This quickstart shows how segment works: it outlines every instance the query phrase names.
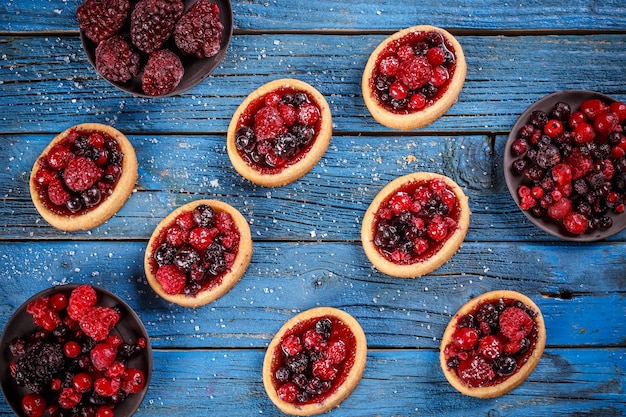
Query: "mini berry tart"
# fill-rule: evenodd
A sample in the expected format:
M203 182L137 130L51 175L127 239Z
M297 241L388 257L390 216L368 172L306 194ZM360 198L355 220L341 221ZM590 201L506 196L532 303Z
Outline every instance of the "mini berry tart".
M263 367L263 380L266 392L274 404L283 412L293 415L306 416L324 413L339 405L356 388L362 377L366 365L367 347L365 335L357 321L346 312L331 307L319 307L301 313L288 320L273 338L266 352Z
M107 125L92 123L86 123L69 128L55 137L46 148L35 163L30 178L30 191L32 200L40 215L54 227L68 231L91 229L105 222L123 206L133 190L138 176L138 166L135 152L127 137L117 130Z
M145 272L149 283L156 293L166 300L186 307L197 307L210 303L225 294L238 282L245 272L250 262L252 254L252 243L250 229L246 220L236 209L225 203L215 200L198 200L179 207L159 223L149 240L144 260Z
M245 178L259 185L273 187L285 185L303 176L313 168L325 152L332 136L332 123L330 109L325 99L315 88L304 82L293 79L280 79L265 84L250 94L237 109L229 125L227 137L227 151L234 168Z
M527 297L517 292L501 290L486 293L465 304L454 316L448 325L443 336L440 349L440 363L446 378L454 388L465 395L482 398L492 398L500 396L519 386L536 367L543 353L546 341L546 333L543 316L535 303Z
M466 74L466 63L461 45L449 32L436 27L424 25L407 28L398 32L383 41L372 53L366 65L362 79L362 90L365 103L375 120L387 127L406 130L428 125L444 114L456 101L464 83Z
M398 277L406 278L422 276L440 267L460 248L469 227L470 210L468 204L468 199L458 185L448 177L433 173L419 172L397 178L382 189L374 199L366 212L362 223L361 234L362 245L367 256L374 266L383 273Z

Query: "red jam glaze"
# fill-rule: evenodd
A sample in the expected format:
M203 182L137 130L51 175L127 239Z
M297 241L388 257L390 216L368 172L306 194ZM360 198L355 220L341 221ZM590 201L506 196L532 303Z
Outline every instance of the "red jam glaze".
M51 211L57 214L66 216L79 215L86 213L96 208L111 195L122 173L122 167L123 155L116 140L104 132L73 129L66 138L53 147L46 155L42 155L38 161L39 168L35 177L35 187L42 203ZM87 174L86 182L95 182L88 190L76 191L69 188L64 178L64 169L70 165L70 161L79 157L84 162L85 158L92 162L85 162L87 169L79 168L76 173L82 175L86 172L91 172L91 179ZM90 138L92 134L99 135L96 139L83 139ZM57 202L63 204L55 204L52 199ZM49 163L50 158L54 167ZM73 205L71 211L69 205Z
M389 43L385 49L379 54L370 82L370 86L379 104L392 113L401 114L407 114L414 113L430 106L438 100L447 90L456 69L456 56L454 48L450 41L439 32L417 31L406 35Z
M461 207L454 192L447 187L444 181L436 179L429 181L412 181L402 186L387 198L380 206L375 215L374 230L374 244L381 255L389 261L398 264L407 265L425 261L429 259L440 250L449 238L458 228Z
M329 387L325 388L324 392L314 395L300 394L304 397L295 399L292 403L296 405L303 405L307 404L320 403L332 395L336 390L340 386L344 383L351 369L354 364L356 352L356 340L351 330L343 321L331 316L325 316L309 319L298 324L286 332L274 351L272 365L272 383L279 393L280 398L280 388L286 384L292 384L291 379L295 373L291 373L290 381L282 382L277 378L277 371L281 368L288 367L287 363L289 359L288 354L284 351L283 346L285 340L293 336L297 336L300 340L304 340L304 336L307 331L315 331L315 326L318 321L325 319L329 319L332 324L332 332L329 338L324 341L327 346L340 341L345 344L345 358L340 364L333 364L337 371L336 376L330 383ZM310 362L314 360L309 360L309 364L303 374L305 374L309 380L313 379L311 366ZM303 347L302 353L315 356L318 353ZM299 391L306 393L304 388Z
M538 339L539 330L534 317L536 312L518 300L507 299L485 301L479 305L467 315L460 317L457 322L456 330L452 337L452 342L444 348L444 352L448 368L456 371L458 378L470 387L484 387L498 385L517 373L528 360L535 349ZM518 340L513 340L509 337L512 332L510 325L508 331L503 331L499 324L494 327L493 322L497 323L502 312L510 308L524 310L532 322L532 326L526 335ZM467 367L462 363L469 364L473 361L484 365L485 369L474 369L470 366L467 374L461 375L460 369ZM495 313L485 313L480 311L488 304L493 305ZM500 342L490 343L484 343L493 340L494 336ZM464 375L472 375L471 379ZM514 365L509 359L514 359Z
M186 275L186 285L180 293L193 296L204 290L209 290L221 285L223 276L230 272L235 259L238 253L240 238L240 233L229 213L215 210L216 215L226 220L227 225L218 225L216 220L216 224L210 228L210 233L201 239L206 239L199 249L196 242L195 248L202 259L193 265L189 271L184 271ZM153 256L149 259L150 271L156 277L160 267L157 261L159 247L167 245L173 246L177 250L183 247L194 247L190 239L192 229L199 227L190 220L191 211L180 214L173 222L160 231L152 247ZM225 269L217 274L210 274L206 271L210 265L205 255L206 251L201 249L205 246L210 246L209 242L219 242L225 262ZM201 274L203 279L193 279L191 274ZM192 282L199 282L199 286L193 286ZM171 259L166 264L175 263ZM177 229L174 233L170 232L171 229Z
M289 87L283 87L266 94L250 103L237 122L235 141L237 152L246 163L262 174L274 175L280 173L287 167L295 164L304 158L311 148L318 136L322 121L320 106L308 92ZM297 106L298 100L292 100L297 95L305 97L307 106L311 105L315 108L312 117L307 117L304 111L299 115L301 106ZM260 131L262 137L256 135L259 128L255 121L259 113L266 115L258 117L263 119L263 127ZM291 135L292 138L284 139L283 134ZM246 135L246 128L250 129Z

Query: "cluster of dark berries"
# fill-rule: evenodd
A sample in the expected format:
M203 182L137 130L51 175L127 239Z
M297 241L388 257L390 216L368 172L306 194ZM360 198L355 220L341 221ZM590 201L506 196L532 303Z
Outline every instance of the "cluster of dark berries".
M537 327L534 320L535 312L520 301L500 299L495 301L488 301L480 305L473 311L459 318L457 322L457 327L451 338L451 343L444 348L444 352L448 368L455 370L459 378L467 385L471 387L476 387L492 385L500 382L512 375L526 362L531 354L537 338Z
M443 35L438 32L414 32L391 44L381 54L374 73L373 82L373 88L380 102L393 112L412 112L423 108L428 104L433 102L446 87L453 75L456 64L456 59L451 46L446 43Z
M142 371L127 366L128 360L144 350L148 342L142 338L131 344L111 333L121 317L118 309L99 306L97 292L90 285L80 285L69 294L61 289L48 297L41 297L28 304L27 309L37 327L35 331L16 338L9 343L10 371L15 383L29 391L21 400L23 413L29 417L40 417L46 413L52 417L88 416L97 417L113 417L115 406L144 388L147 379Z
M300 156L304 154L312 143L318 130L318 125L321 115L319 107L307 93L290 89L282 89L278 91L269 93L251 105L255 112L246 121L240 124L236 132L235 141L236 146L241 155L247 163L258 168L262 171L280 169L299 160Z
M380 207L376 214L374 242L380 253L390 261L401 264L410 264L427 257L442 246L450 234L458 229L459 205L456 196L446 185L444 181L437 179L429 182L412 182L399 189L385 202Z
M39 168L35 175L35 183L38 188L38 193L47 204L49 209L63 215L70 215L86 211L104 201L113 191L114 187L122 173L122 164L124 156L116 140L103 132L73 130L66 139L52 147L47 154L42 156L38 162Z
M200 59L216 55L220 50L224 27L219 18L220 7L208 0L199 0L186 11L182 0L139 0L133 7L130 0L86 0L76 11L79 26L86 36L96 44L95 58L97 71L110 82L125 83L141 74L141 82L143 93L152 96L165 95L175 90L184 75L184 67L181 57L189 56Z
M179 215L172 224L166 227L154 244L155 248L153 258L156 278L167 294L184 294L190 296L196 295L199 291L212 285L222 275L230 269L238 252L239 242L239 232L232 218L228 213L221 211L216 211L207 204L200 204L191 211L187 211Z
M509 169L522 180L517 192L521 208L536 217L556 222L572 235L580 235L591 230L602 230L610 228L614 222L608 213L622 214L625 209L626 181L626 137L623 132L626 115L626 104L619 102L607 103L599 99L590 99L581 103L580 108L575 110L566 102L557 102L550 111L537 110L532 112L527 124L522 126L508 151L516 158Z
M352 334L348 332L338 331L332 327L345 325L340 322L333 323L330 318L322 318L310 322L301 328L284 336L279 346L281 359L274 373L274 378L278 385L277 394L281 400L291 403L305 403L313 400L317 400L332 389L334 383L341 373L345 363L350 354L350 350L354 348L354 341L341 339L338 334Z

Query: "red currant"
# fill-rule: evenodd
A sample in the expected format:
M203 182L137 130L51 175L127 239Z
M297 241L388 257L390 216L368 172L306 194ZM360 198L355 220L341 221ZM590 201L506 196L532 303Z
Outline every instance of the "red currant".
M394 81L391 85L389 89L389 93L394 99L398 100L402 100L407 97L408 93L408 89L407 88L404 84L399 81Z
M563 131L563 126L561 121L554 119L552 119L548 121L544 127L544 133L549 137L554 139L561 135Z
M88 392L92 386L92 378L86 373L79 373L74 376L72 383L74 389L76 392L83 393Z
M27 416L28 417L39 417L43 415L46 410L46 402L43 396L37 393L29 393L22 398L22 409Z
M81 348L80 344L74 341L69 341L64 344L63 349L64 355L69 358L74 358L80 354L81 352Z
M54 310L58 312L64 310L67 306L68 301L68 297L63 293L59 292L54 294L49 298L48 302L48 306Z

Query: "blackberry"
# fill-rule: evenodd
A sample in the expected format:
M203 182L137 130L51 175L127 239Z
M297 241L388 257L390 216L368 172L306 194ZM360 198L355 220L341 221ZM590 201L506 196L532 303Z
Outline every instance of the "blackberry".
M60 343L46 342L41 340L37 340L27 349L25 353L16 360L16 370L15 379L18 385L26 387L29 390L40 393L64 370L65 364L62 347Z
M499 313L491 303L484 303L480 308L476 314L476 319L480 322L484 322L489 325L493 333L497 333L499 330Z
M554 166L558 164L561 160L561 156L558 148L555 145L549 144L538 150L537 155L536 163L542 168L546 169Z
M151 54L145 67L142 79L142 88L145 94L152 96L158 96L170 93L176 89L184 74L184 67L179 57L171 51L167 49L162 49Z
M171 36L176 22L181 16L184 10L184 5L181 0L140 0L135 6L131 14L130 31L133 44L139 49L147 54L151 54L160 49L163 45Z
M78 7L76 14L79 27L84 32L87 37L97 44L119 32L124 25L128 17L130 10L130 0L86 0L82 5Z
M291 371L296 374L300 374L304 372L307 368L309 364L309 360L306 354L302 353L287 358L286 365Z
M548 121L548 117L547 113L541 110L532 111L529 121L535 128L539 129L543 129L546 124Z
M121 35L116 35L100 43L96 49L96 70L106 79L113 82L127 82L138 74L140 70L140 56L128 42Z
M554 106L550 113L550 117L558 120L565 121L569 119L572 113L571 108L569 104L564 102L557 102Z
M502 356L495 359L493 363L493 367L496 374L503 376L507 375L511 375L515 370L517 366L515 359L509 356Z
M325 318L316 322L315 327L315 331L319 334L327 340L330 336L332 332L332 323L330 319L326 318Z
M220 49L222 38L222 34L224 27L219 18L219 7L208 0L199 0L189 8L176 24L174 31L174 36L175 44L184 55L190 55L200 59L216 55Z

